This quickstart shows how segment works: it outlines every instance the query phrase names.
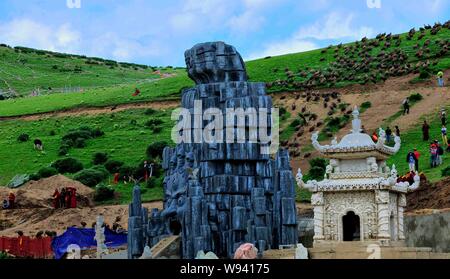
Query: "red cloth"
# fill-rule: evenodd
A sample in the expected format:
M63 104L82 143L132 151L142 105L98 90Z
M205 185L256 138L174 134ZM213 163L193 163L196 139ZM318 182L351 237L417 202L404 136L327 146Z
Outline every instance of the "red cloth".
M414 153L417 159L419 159L421 155L418 151L414 151Z
M118 184L119 182L120 174L118 173L116 173L114 174L114 178L113 182L114 184Z
M139 89L136 89L135 93L131 96L135 96L133 97L140 95L140 93L141 93Z

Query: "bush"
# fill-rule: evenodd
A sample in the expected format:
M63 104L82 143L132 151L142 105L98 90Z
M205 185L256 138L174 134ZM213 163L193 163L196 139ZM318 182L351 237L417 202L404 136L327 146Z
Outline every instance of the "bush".
M59 149L58 155L60 156L64 156L68 154L69 152L70 146L66 144L62 144Z
M326 170L320 167L314 166L316 167L311 168L309 172L309 176L311 180L315 180L319 181L324 179L325 171Z
M157 111L151 108L149 108L145 110L144 114L147 115L153 115L157 113Z
M152 131L154 134L158 134L162 131L162 127L156 126L152 128Z
M149 178L146 184L146 186L148 189L152 189L155 188L158 184L158 182L156 178L155 177L151 177L150 180Z
M97 165L92 167L91 168L91 169L102 172L105 178L107 178L110 174L108 170L102 165Z
M24 134L19 135L18 139L16 139L20 142L25 142L29 141L30 138L29 135L24 133Z
M96 165L100 165L105 164L108 160L108 155L107 153L97 152L99 153L95 153L93 157L93 164Z
M317 158L310 160L309 163L312 169L314 167L319 167L324 169L325 170L327 165L327 161L325 159L321 158Z
M168 146L167 142L163 141L159 141L161 142L156 142L151 144L147 147L146 154L148 158L156 159L157 157L162 158L162 154L165 147Z
M442 170L442 175L443 177L450 176L450 167L448 167Z
M152 119L148 120L146 123L145 121L145 126L150 127L158 126L164 123L162 120L158 119Z
M130 166L125 166L125 165L120 167L118 172L119 172L121 178L123 178L125 176L130 176L134 174L135 170L135 168Z
M114 160L108 160L104 165L107 170L112 174L119 172L119 170L124 164L125 163L120 161Z
M421 71L420 72L419 79L427 79L431 77L430 73L427 71L423 70Z
M47 178L58 174L58 170L56 168L52 167L45 167L41 169L40 169L37 174L38 174L39 178Z
M417 93L415 94L410 95L409 100L410 98L410 102L414 103L423 100L423 96L421 94Z
M113 188L105 185L98 185L95 190L94 200L98 202L109 200L110 200L114 198L114 194L115 192Z
M368 102L363 102L365 103L361 104L361 109L364 110L368 110L366 109L371 108L372 105L370 101L366 101Z
M82 138L77 138L74 143L73 146L73 147L78 148L85 148L87 145L86 140Z
M56 134L57 133L53 130L49 132L50 137L51 136L55 136Z
M295 119L290 125L290 127L294 127L294 128L300 125L301 125L301 123L300 119Z
M102 171L101 171L94 169L86 169L77 173L74 177L74 179L89 187L94 187L107 178Z
M29 177L29 180L33 181L37 181L41 179L40 175L37 173L33 173L35 174L31 174Z
M76 173L80 171L84 168L82 163L78 160L73 158L67 158L59 160L58 160L51 165L53 168L57 169L58 172L62 174L67 173Z

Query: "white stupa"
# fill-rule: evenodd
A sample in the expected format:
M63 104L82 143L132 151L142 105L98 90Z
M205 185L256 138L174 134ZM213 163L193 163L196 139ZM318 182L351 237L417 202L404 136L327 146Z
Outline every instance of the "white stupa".
M400 137L395 137L395 147L385 146L385 132L380 128L379 142L375 143L370 136L361 132L361 122L358 109L356 107L353 113L352 131L339 142L335 139L331 145L322 146L318 141L318 132L312 136L312 143L323 157L330 159L330 163L327 167L324 181L313 181L303 182L301 170L297 173L297 181L300 187L308 189L313 193L311 202L314 208L314 244L325 242L360 241L378 241L383 244L388 244L394 241L401 242L405 239L403 225L404 208L406 207L406 193L410 190L416 189L420 183L420 177L416 174L414 184L404 183L397 183L397 172L394 165L392 170L385 164L388 158L399 151L401 144Z

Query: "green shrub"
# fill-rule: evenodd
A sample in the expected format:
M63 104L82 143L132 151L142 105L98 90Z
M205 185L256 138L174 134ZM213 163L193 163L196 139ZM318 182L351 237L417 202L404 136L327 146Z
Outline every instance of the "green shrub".
M429 72L424 70L423 70L421 71L420 72L419 79L429 79L431 76Z
M152 131L154 134L158 134L162 131L162 127L156 126L152 128Z
M149 108L145 110L144 114L147 115L153 115L157 113L157 111L151 108Z
M309 170L309 176L311 180L315 180L319 181L324 179L325 171L326 170L322 168L317 166L315 166Z
M309 162L309 163L311 167L312 168L317 167L321 168L325 170L327 165L327 161L325 159L321 158L314 158L316 159L311 159Z
M146 154L148 158L162 158L162 154L165 147L168 146L167 142L163 141L159 141L151 144L147 147Z
M120 161L114 160L108 160L104 165L107 170L112 174L119 172L119 170L124 164L125 163Z
M37 173L33 173L35 174L31 174L29 177L30 180L33 181L37 181L41 179L40 175Z
M100 185L96 186L94 198L94 200L98 202L110 200L114 198L114 194L115 192L113 188L105 185Z
M66 144L62 144L59 149L58 154L60 156L64 156L68 154L69 152L70 146Z
M40 178L47 178L58 174L58 170L56 168L52 167L44 167L38 171L38 174Z
M294 127L294 128L302 124L300 120L301 119L295 119L290 125L290 127Z
M102 172L105 178L107 178L110 174L108 170L102 165L97 165L92 167L91 168L91 169Z
M101 165L107 162L108 160L108 153L98 152L93 155L93 164L96 165Z
M85 148L87 145L86 140L82 138L77 138L74 143L73 147L78 148Z
M93 169L86 169L77 173L74 177L74 179L89 187L94 187L107 178L102 171L97 170Z
M19 135L17 139L19 142L25 142L29 141L30 138L29 135L24 133L24 134Z
M443 177L450 176L450 167L446 167L446 168L442 170L442 175Z
M55 136L56 134L57 133L53 130L52 129L49 133L50 136Z
M368 102L364 102L362 105L361 103L360 112L363 112L370 108L371 108L372 104L370 101L366 101Z
M164 123L162 120L158 119L151 119L147 121L146 121L144 125L148 127L151 127L158 126Z
M73 158L64 158L66 159L62 159L58 160L51 165L54 168L58 170L58 172L63 174L66 173L76 173L80 171L84 168L82 163L78 160Z
M135 168L130 166L129 166L124 165L120 167L118 172L119 172L121 178L125 176L130 176L134 174L135 170Z
M417 93L413 94L411 94L409 98L411 103L419 102L419 101L423 100L423 96L421 94Z

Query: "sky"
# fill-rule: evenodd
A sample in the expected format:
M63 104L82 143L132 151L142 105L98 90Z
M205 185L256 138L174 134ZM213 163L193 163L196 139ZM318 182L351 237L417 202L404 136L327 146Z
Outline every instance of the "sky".
M311 50L342 42L351 42L365 37L373 37L380 33L399 33L406 32L413 27L419 28L425 24L443 23L450 19L450 0L235 0L44 0L0 0L0 42L13 46L23 46L54 51L86 55L156 66L184 66L184 51L198 43L212 41L223 41L236 47L246 61L265 57Z

